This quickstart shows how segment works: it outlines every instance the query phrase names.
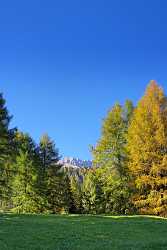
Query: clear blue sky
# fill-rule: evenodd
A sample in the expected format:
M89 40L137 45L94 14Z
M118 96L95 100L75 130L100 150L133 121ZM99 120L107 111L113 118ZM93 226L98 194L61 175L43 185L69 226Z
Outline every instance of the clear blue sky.
M44 1L40 0L18 1L1 1L0 12L0 89L4 93L10 113L14 115L12 125L17 125L19 129L30 133L37 142L41 134L47 132L56 142L62 155L79 157L83 159L90 159L88 145L96 143L100 133L101 122L107 111L115 101L123 102L128 97L135 102L140 98L144 91L146 85L150 79L156 79L167 91L167 0L142 0L138 1L120 0L100 0L76 0Z

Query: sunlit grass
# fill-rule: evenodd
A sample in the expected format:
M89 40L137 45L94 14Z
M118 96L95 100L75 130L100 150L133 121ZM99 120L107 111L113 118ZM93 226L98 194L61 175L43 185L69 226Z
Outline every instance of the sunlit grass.
M20 249L29 250L103 250L114 249L127 250L136 249L167 249L167 219L153 216L112 216L70 215L26 215L0 214L0 250L7 250L5 249L14 250Z

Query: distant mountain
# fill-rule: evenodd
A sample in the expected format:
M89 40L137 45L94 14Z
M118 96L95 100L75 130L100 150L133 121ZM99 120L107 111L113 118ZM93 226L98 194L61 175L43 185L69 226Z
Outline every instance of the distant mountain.
M92 161L88 160L82 160L78 158L70 157L65 157L64 159L60 160L60 163L65 166L70 166L78 168L91 168L92 166Z

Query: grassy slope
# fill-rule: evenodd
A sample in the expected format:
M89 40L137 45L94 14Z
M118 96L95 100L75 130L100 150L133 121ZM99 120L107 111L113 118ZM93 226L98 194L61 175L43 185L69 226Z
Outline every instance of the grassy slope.
M148 217L142 217L138 216L134 217L113 217L91 216L56 216L48 215L50 216L40 215L0 215L0 250L13 250L17 249L32 250L78 250L95 250L118 249L128 250L135 249L135 250L142 249L152 249L163 250L167 249L167 220L158 218Z

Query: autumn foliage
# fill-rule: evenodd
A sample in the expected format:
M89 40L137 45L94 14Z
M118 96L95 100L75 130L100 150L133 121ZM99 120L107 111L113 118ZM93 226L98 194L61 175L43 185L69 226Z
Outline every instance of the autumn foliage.
M47 134L42 136L39 144L35 143L31 137L15 128L11 130L9 125L11 118L8 113L3 96L0 93L0 211L7 211L21 213L71 213L112 214L142 214L157 215L167 217L167 98L163 90L155 81L151 81L148 86L144 95L135 107L131 101L127 100L123 105L116 103L108 112L106 117L103 121L100 138L95 145L91 147L93 159L93 164L92 168L69 166L63 166L60 161L60 157L59 152L54 143Z
M167 99L162 89L157 84L155 81L151 81L146 90L145 94L138 104L134 112L132 120L128 130L128 139L127 137L128 144L129 162L128 164L129 170L133 178L132 179L134 186L134 194L132 198L135 205L141 213L145 214L166 215L167 213Z

